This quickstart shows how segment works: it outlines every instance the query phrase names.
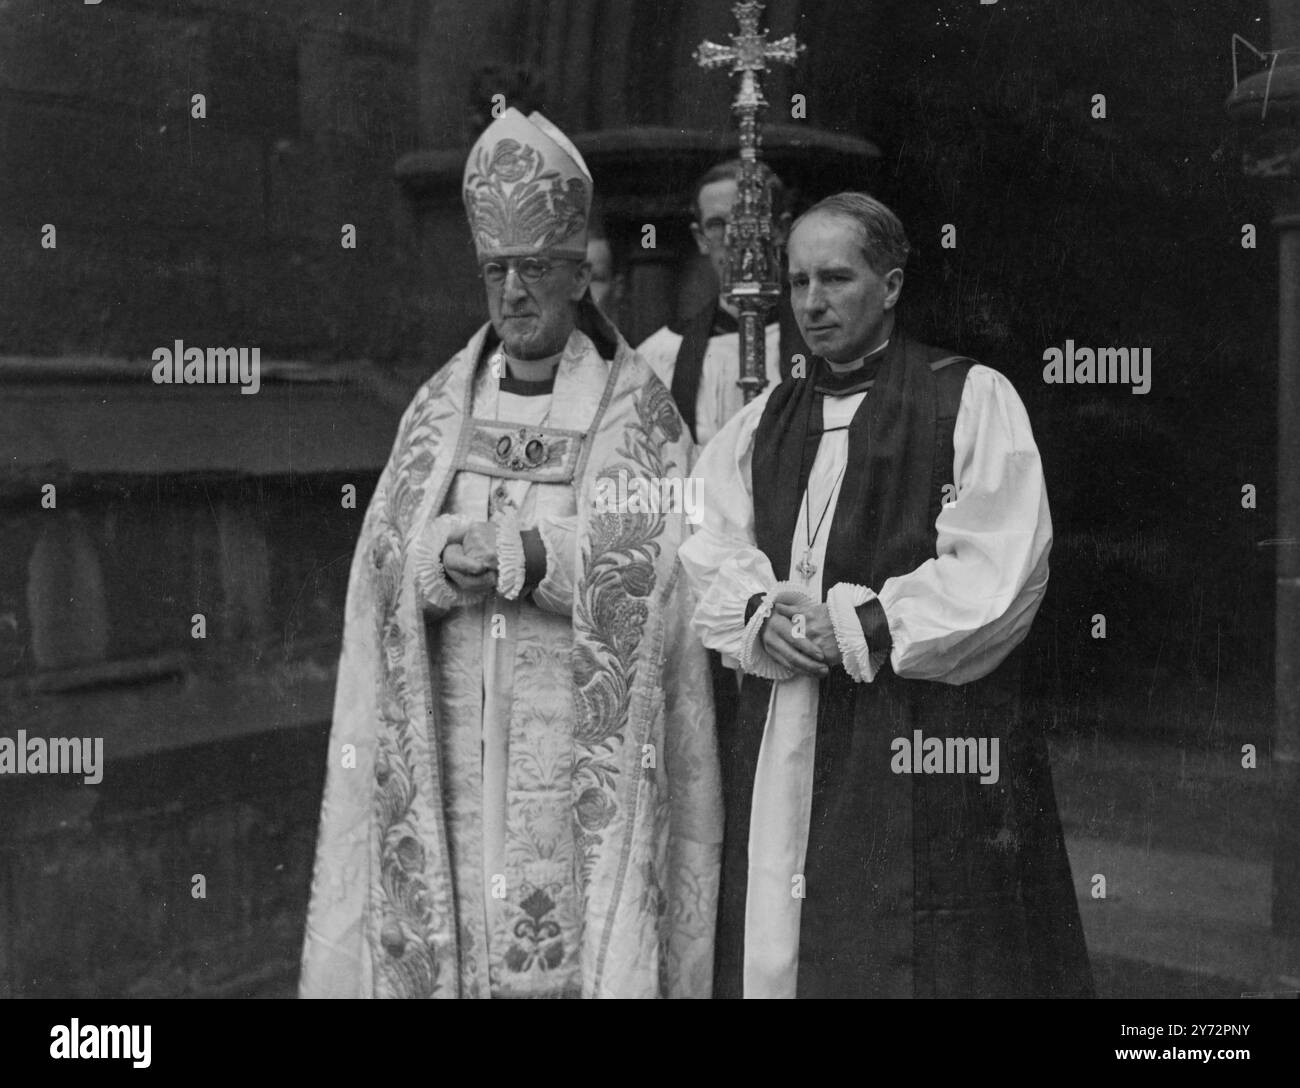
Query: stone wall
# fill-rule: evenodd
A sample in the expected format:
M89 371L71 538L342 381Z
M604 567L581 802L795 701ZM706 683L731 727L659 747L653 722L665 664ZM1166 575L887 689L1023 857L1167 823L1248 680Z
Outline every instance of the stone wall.
M420 290L413 280L409 217L391 173L397 156L415 146L417 85L411 21L420 5L407 1L378 5L351 0L335 4L153 3L54 4L17 0L0 8L0 131L5 150L0 242L8 257L0 271L0 355L89 355L146 359L153 347L180 338L196 344L259 346L268 357L393 360L416 349ZM42 227L48 223L57 229L57 249L41 248ZM341 248L341 227L356 225L357 249ZM193 117L195 94L205 95L205 117Z
M290 997L295 991L322 784L327 721L312 726L163 754L144 755L112 766L99 785L47 779L3 782L7 832L0 850L0 997ZM194 897L198 875L204 877L204 898Z

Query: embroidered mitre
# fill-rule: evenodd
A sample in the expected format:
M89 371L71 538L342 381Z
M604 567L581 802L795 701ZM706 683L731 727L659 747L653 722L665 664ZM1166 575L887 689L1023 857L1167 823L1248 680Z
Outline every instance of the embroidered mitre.
M540 255L543 251L553 256L585 259L593 179L579 151L558 128L536 111L527 117L511 107L481 135L471 150L463 178L463 197L479 260Z

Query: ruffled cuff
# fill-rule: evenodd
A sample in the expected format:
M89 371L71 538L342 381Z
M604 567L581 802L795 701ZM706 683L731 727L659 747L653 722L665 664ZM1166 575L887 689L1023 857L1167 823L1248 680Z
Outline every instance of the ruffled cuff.
M837 583L827 594L828 611L845 670L853 680L859 683L869 683L873 681L886 656L883 652L873 653L857 611L858 607L876 598L875 592L868 587L847 583Z
M572 615L573 606L577 516L543 517L537 522L536 531L542 548L541 563L541 576L532 590L532 600L539 608L557 615ZM529 545L525 540L526 579L530 579L536 572L528 570Z
M503 598L513 601L519 597L525 583L526 556L517 513L511 511L500 514L495 520L497 529L496 545L498 564L497 591Z
M814 603L804 586L788 582L780 582L766 594L745 627L740 661L740 665L746 673L765 679L782 681L794 678L797 672L772 658L762 647L761 632L764 623L774 610L776 597L783 592L793 590L803 595L809 604Z
M412 549L412 558L414 565L414 582L418 597L422 604L445 612L478 599L473 595L463 593L448 581L441 559L442 553L451 537L465 532L473 521L465 515L445 514L434 518L426 527Z

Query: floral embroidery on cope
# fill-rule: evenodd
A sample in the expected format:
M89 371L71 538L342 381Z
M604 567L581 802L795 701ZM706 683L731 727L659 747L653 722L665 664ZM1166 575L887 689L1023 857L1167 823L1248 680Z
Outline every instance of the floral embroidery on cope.
M505 953L505 964L513 972L526 973L536 965L549 969L559 966L565 957L560 925L548 917L554 912L556 904L543 888L534 888L519 904L524 916L517 921L513 929L516 940Z
M429 409L456 364L454 360L421 390L403 424L389 486L377 510L378 537L372 548L379 612L380 669L378 698L379 714L374 788L376 853L379 860L377 880L371 891L373 906L370 940L375 971L375 989L378 996L427 997L434 993L440 974L435 937L446 926L429 887L427 855L415 771L418 761L413 730L423 725L410 721L408 679L405 663L411 633L404 631L398 616L404 545L433 467L433 454L441 433L440 418Z
M576 758L574 770L576 839L585 894L603 831L618 815L616 748L628 723L631 693L636 681L636 657L649 611L645 600L654 592L664 519L661 513L600 512L591 514L591 550L583 556L582 592L574 599L574 631L587 633L587 640L574 640L574 673L577 686ZM658 382L645 384L633 393L636 418L627 428L625 444L615 452L628 461L603 467L600 478L617 479L621 472L659 480L676 466L663 461L664 442L681 438L681 425L669 393Z
M426 856L413 811L417 793L413 770L415 764L404 709L406 677L401 661L403 635L395 619L387 624L383 645L384 673L379 736L375 770L380 869L379 880L382 897L378 917L377 989L385 995L431 997L439 973L433 945L427 938L434 932L435 919L425 875Z

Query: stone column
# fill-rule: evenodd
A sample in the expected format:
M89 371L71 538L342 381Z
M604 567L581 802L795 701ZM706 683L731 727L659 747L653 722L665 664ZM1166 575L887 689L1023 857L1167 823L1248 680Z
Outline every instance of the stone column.
M1243 171L1273 189L1279 260L1278 493L1276 591L1276 731L1273 749L1275 793L1275 842L1272 921L1277 944L1273 989L1300 989L1300 0L1270 0L1271 50L1298 50L1279 54L1271 68L1241 81L1229 99L1228 112L1241 127L1244 147Z

